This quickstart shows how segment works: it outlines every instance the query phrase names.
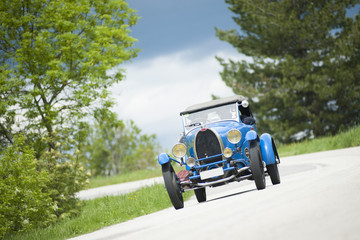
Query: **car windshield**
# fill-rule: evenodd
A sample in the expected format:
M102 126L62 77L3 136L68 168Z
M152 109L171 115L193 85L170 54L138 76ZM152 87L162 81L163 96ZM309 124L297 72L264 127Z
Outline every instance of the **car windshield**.
M239 115L238 111L237 104L233 103L234 104L230 104L212 108L192 113L184 114L183 117L183 123L185 128L185 132L188 132L195 128L200 126L204 126L206 124L222 121L227 120L232 120L239 121Z

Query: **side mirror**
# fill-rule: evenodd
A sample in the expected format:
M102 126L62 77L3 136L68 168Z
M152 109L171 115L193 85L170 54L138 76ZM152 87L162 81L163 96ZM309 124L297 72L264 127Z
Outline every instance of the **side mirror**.
M241 106L245 108L246 108L250 105L249 104L247 100L243 100L241 103Z

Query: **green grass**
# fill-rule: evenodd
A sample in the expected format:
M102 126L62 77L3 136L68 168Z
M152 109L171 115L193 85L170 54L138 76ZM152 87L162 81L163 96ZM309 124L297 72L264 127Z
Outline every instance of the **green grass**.
M92 178L91 179L88 188L94 188L116 184L146 179L163 176L162 175L162 173L160 165L158 167L153 169L139 170L131 172L108 177L104 176L100 176ZM186 168L182 167L181 167L177 164L172 165L177 173L178 172Z
M92 178L90 182L89 188L93 188L110 185L116 184L133 181L151 178L155 177L162 176L161 168L159 167L160 168L141 170L139 170L127 173L117 175L108 177L104 176L100 176Z
M59 222L45 229L38 229L24 233L18 234L8 238L12 240L49 240L47 239L57 240L66 239L94 231L103 227L126 221L137 217L155 212L172 206L163 184L157 184L150 187L143 188L134 192L125 195L115 196L109 196L92 200L84 201L84 205L81 214L77 217ZM184 200L188 199L192 196L192 192L186 192L184 195Z
M285 145L279 145L278 150L280 157L282 157L303 154L331 150L360 146L360 126L357 126L334 136L320 137L315 139L303 141L302 142Z

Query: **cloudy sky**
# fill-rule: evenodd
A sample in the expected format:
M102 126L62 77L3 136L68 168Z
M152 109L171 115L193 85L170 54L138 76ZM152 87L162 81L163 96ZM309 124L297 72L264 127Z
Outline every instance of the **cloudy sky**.
M210 100L212 94L222 97L233 96L231 89L225 86L220 77L221 65L216 61L215 56L226 58L238 59L242 58L228 43L220 41L215 35L215 27L226 30L237 27L232 19L232 14L223 0L128 0L130 7L137 10L138 14L141 18L137 25L133 27L131 35L138 39L136 46L142 50L137 58L121 66L126 70L126 80L113 87L112 92L117 104L114 110L122 120L133 120L147 134L155 134L163 148L171 149L178 139L182 128L179 112L183 110L190 105Z

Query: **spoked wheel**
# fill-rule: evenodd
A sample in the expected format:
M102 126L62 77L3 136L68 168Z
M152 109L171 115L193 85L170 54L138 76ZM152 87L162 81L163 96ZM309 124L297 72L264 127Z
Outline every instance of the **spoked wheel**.
M175 209L180 209L184 207L184 205L181 188L179 186L177 177L170 163L169 163L162 165L162 170L165 186L168 193L170 199Z
M257 190L265 189L266 186L265 177L264 167L262 161L261 155L261 151L259 145L259 143L255 140L254 140L250 142L250 168L253 175L253 179L254 179L256 186Z
M268 174L270 175L270 178L273 185L279 184L280 182L280 177L277 164L276 162L275 164L267 165Z
M206 200L206 192L205 188L199 188L201 189L196 189L194 190L197 200L199 203L207 201Z

